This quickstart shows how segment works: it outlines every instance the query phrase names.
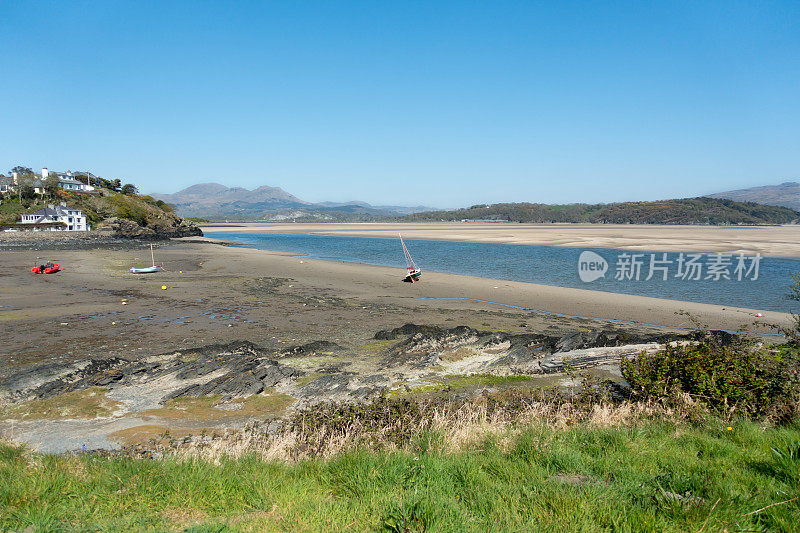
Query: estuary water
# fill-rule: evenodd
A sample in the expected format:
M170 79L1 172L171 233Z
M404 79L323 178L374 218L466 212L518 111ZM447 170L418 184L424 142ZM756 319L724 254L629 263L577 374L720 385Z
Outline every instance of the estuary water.
M579 248L539 245L525 245L405 239L410 252L423 272L430 271L653 297L784 312L797 311L800 304L786 298L793 273L800 272L800 259L744 256L728 256L710 253L633 251L607 248ZM249 233L206 233L208 237L241 242L245 247L305 254L311 258L344 261L398 267L398 278L402 277L405 261L399 239L313 235L309 234ZM606 262L605 274L592 281L583 281L579 273L579 259L586 250L598 255L585 254L584 279Z

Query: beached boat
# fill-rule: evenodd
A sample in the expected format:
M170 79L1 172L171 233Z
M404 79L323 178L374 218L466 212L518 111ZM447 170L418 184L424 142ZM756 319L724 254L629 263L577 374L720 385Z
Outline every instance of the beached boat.
M161 271L161 266L156 265L155 263L152 244L150 246L152 265L153 266L140 268L135 267L131 267L130 270L132 273L139 274L153 273Z
M401 244L404 252L407 264L406 271L406 275L402 281L412 283L419 281L421 275L421 271L414 262L402 238L402 234L398 234L400 237Z
M57 272L61 269L59 263L49 262L44 264L35 266L31 270L32 272L38 274L49 274Z

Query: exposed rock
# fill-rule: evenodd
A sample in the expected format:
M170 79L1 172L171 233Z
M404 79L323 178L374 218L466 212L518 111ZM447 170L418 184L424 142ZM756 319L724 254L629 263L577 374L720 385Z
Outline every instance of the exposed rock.
M17 391L35 389L49 382L55 381L77 372L89 365L91 361L86 360L72 363L49 363L34 367L28 368L10 375L0 383L0 397L11 397Z
M313 380L300 388L298 396L305 399L312 398L316 398L324 396L330 396L331 392L338 393L344 393L348 392L351 380L354 375L347 373L334 374L324 375Z
M427 326L416 326L412 324L408 324L391 332L396 334L406 332L412 333L409 338L395 346L385 362L388 366L396 366L407 364L417 367L431 366L438 363L438 353L445 349L451 349L468 344L476 343L481 335L478 331L466 326L460 326L450 329L445 329Z
M220 395L225 399L256 394L284 379L299 376L302 372L285 366L267 358L266 354L253 344L245 342L236 342L229 345L218 345L151 357L141 361L133 361L116 358L86 361L61 366L45 365L45 374L50 376L38 380L32 379L42 367L37 367L12 375L2 383L7 395L17 400L33 398L48 398L67 392L94 387L105 387L114 390L121 387L142 386L157 381L163 389L156 391L161 404L169 399L186 396Z
M633 346L639 349L650 348L673 340L692 340L695 336L691 334L633 334L623 330L594 330L568 333L562 336L539 334L511 334L503 332L483 332L464 326L447 329L431 326L421 326L407 324L399 328L378 332L375 337L387 338L405 334L410 336L392 347L383 362L388 367L408 366L415 369L428 368L444 364L449 371L459 373L551 373L564 371L567 365L573 368L582 368L606 364L618 360L621 355L627 354L626 350L598 349ZM567 363L562 357L554 356L560 353L570 353Z
M67 392L95 387L105 387L109 398L123 403L126 410L136 412L157 407L170 399L185 397L219 396L224 401L258 394L270 388L299 400L295 405L308 405L323 401L358 401L387 390L402 387L414 388L439 383L448 376L467 376L475 374L508 375L550 374L592 368L618 374L619 358L642 352L659 350L665 342L679 340L712 340L722 343L735 343L739 338L720 332L699 335L632 334L624 330L611 329L575 332L565 335L530 333L487 332L464 326L448 328L407 324L384 334L407 337L388 347L378 359L347 353L346 349L330 341L320 340L288 348L276 354L249 342L218 344L131 360L119 358L87 360L66 364L47 364L22 370L6 378L0 385L0 393L12 402L53 397ZM317 377L307 382L296 378L309 374ZM338 352L330 357L319 358L315 355Z
M245 397L260 393L267 387L272 387L285 378L298 376L301 372L281 365L273 361L264 362L243 360L230 371L219 377L202 384L196 384L173 392L166 396L164 400L181 397L199 397L209 395L220 395L224 401L236 397Z
M176 237L182 237L203 236L202 231L195 224L174 216L164 216L153 221L147 225L143 226L131 220L115 217L107 219L99 224L95 229L99 232L112 234L117 237L130 238L137 238L166 239Z
M391 340L395 339L400 335L412 335L420 333L427 334L439 334L445 331L445 329L436 326L422 325L417 325L412 323L408 323L400 327L389 330L382 330L377 332L374 337L377 340Z
M344 350L343 348L337 344L333 342L325 340L318 340L306 344L289 347L283 350L279 355L281 357L293 357L306 356L319 353L325 353Z

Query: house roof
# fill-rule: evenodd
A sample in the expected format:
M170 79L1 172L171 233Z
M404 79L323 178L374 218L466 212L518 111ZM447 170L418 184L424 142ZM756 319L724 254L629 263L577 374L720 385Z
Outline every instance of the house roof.
M69 216L66 210L71 210L80 212L80 210L71 209L71 208L59 205L57 206L49 206L32 213L32 215L52 217L61 216Z
M86 185L84 183L78 180L68 177L67 178L59 177L59 183L77 184L84 185Z
M82 175L87 176L93 178L98 177L90 172L86 171L50 171L50 173L54 173L60 176L68 176L73 177Z

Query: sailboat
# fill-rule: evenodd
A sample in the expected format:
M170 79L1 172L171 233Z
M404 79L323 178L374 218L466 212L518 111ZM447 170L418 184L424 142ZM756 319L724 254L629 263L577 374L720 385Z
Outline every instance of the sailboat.
M133 273L139 274L160 272L161 267L156 265L155 263L152 244L150 244L151 258L152 262L152 266L150 267L141 268L131 267L130 270Z
M404 242L401 234L398 234L400 238L401 243L405 256L407 264L406 275L402 281L407 282L413 283L418 281L421 275L421 271L414 262Z

